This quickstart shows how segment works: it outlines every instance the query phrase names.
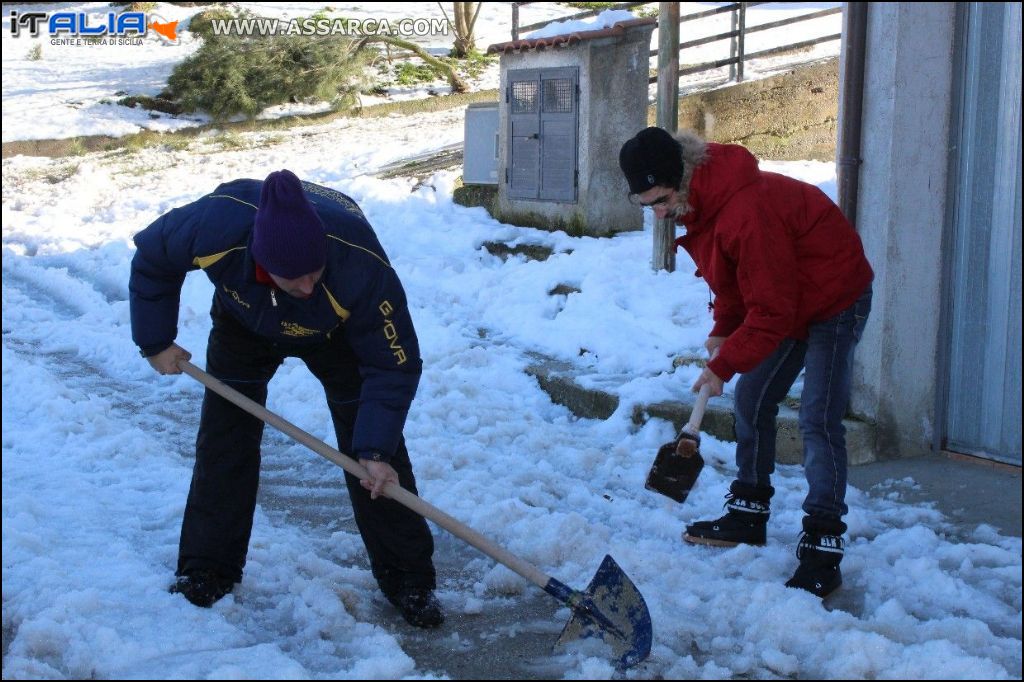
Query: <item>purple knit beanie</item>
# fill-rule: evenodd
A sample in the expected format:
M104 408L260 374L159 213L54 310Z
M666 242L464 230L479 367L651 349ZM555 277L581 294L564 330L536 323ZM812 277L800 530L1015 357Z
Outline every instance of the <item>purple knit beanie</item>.
M256 213L252 244L252 255L255 261L269 273L285 279L294 279L318 271L325 265L327 248L325 227L317 212L307 198L298 177L289 170L270 172L263 184L259 207Z

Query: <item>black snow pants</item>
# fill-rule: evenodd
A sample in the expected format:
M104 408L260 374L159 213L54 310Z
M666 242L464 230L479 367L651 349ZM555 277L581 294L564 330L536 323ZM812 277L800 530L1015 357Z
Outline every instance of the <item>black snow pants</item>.
M198 569L211 569L237 582L241 580L251 532L259 482L261 440L264 423L208 389L205 394L197 440L195 465L181 530L177 575L184 575ZM211 314L213 321L207 352L207 372L262 405L266 403L268 383L285 357L299 357L324 387L340 450L350 454L353 429L358 411L361 379L356 359L340 328L326 343L315 346L287 346L251 333L215 301ZM424 518L384 496L373 500L354 475L344 473L357 525L369 556L372 572L386 594L404 586L434 588L433 539ZM402 487L416 494L415 480L404 437L389 464L397 471Z

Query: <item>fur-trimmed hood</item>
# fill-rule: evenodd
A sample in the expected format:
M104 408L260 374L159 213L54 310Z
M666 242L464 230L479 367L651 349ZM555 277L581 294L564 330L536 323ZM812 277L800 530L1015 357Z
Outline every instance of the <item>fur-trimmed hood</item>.
M690 187L695 170L700 165L707 159L707 143L694 132L689 130L678 131L674 136L681 146L681 154L683 165L683 173L678 194L682 204L682 211L680 215L687 215L693 210L689 201Z
M684 171L679 194L683 204L683 211L677 222L686 225L688 231L698 230L707 225L736 192L760 178L757 158L742 146L706 142L691 131L681 131L675 137L681 146Z

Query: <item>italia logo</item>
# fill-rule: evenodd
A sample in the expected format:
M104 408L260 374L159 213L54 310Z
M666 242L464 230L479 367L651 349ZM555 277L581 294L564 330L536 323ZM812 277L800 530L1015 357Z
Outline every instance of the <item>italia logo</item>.
M12 9L9 14L11 36L20 37L24 29L32 37L37 37L45 30L50 38L88 38L92 39L115 38L137 38L155 36L165 44L177 46L180 42L177 31L178 21L168 22L158 15L141 12L108 12L104 14L90 14L83 12L20 12Z

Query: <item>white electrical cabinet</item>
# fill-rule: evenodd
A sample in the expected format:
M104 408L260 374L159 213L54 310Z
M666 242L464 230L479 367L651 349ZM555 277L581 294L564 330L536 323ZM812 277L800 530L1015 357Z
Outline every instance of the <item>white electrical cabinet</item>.
M465 130L463 184L475 184L498 185L498 139L499 117L498 102L493 103L476 103L468 105L465 117Z

